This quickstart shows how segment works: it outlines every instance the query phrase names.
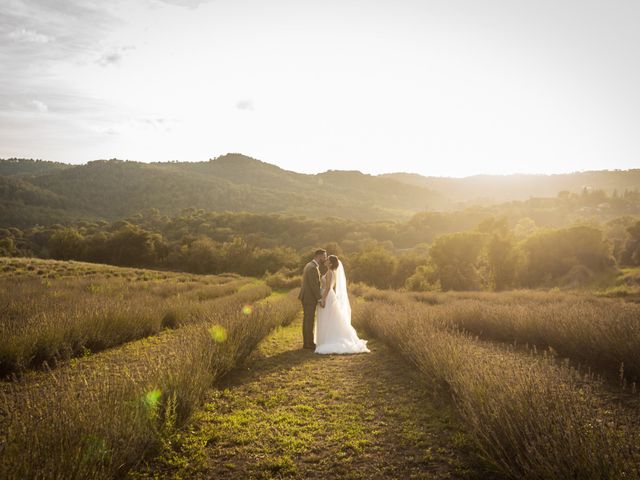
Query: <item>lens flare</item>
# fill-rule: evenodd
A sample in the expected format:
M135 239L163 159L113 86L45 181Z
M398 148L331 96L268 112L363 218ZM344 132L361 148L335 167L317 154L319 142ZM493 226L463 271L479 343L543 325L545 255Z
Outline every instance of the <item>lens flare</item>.
M145 409L147 417L153 420L157 418L160 405L161 390L156 388L147 392L142 396L141 401Z
M253 311L253 306L251 305L244 305L242 309L242 313L247 316L251 314Z
M225 341L226 341L228 334L227 335L227 330L223 327L219 325L213 325L209 330L212 339L217 343L221 343Z
M161 395L161 390L159 389L155 389L150 391L145 394L144 401L146 405L149 409L155 409L157 406L159 402Z

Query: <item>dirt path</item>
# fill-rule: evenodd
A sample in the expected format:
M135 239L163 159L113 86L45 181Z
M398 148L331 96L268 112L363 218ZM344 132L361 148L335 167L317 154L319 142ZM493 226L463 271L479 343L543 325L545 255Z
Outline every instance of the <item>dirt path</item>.
M161 453L140 471L132 475L136 478L233 479L306 478L315 479L407 479L478 478L468 467L467 441L447 408L435 405L409 366L380 342L370 339L369 346L373 353L347 356L323 356L301 349L300 320L288 327L279 329L266 338L246 363L229 376L219 388L212 390L203 407Z

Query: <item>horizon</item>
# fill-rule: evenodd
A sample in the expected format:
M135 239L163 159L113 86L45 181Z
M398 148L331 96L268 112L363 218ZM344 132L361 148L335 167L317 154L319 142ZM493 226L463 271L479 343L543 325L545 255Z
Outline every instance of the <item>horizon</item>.
M444 0L366 3L361 0L315 2L275 0L266 6L255 0L190 0L84 1L8 0L0 13L0 55L11 74L0 80L0 158L33 156L77 164L88 158L135 158L147 162L187 158L206 160L212 151L241 151L287 170L309 173L334 169L358 170L378 174L392 171L458 178L476 175L549 174L632 168L640 163L640 59L640 5L630 0L603 0L523 3L501 0L448 2Z
M231 155L239 155L250 159L259 162L274 166L288 172L306 175L317 175L329 172L356 172L364 175L377 176L395 175L399 174L404 175L415 175L427 178L462 179L477 177L491 177L544 176L555 176L605 172L628 172L640 169L631 167L622 169L581 170L547 173L533 173L519 172L500 174L482 173L460 176L434 175L420 173L407 171L390 171L378 173L374 173L356 169L331 169L320 171L309 172L287 169L273 163L257 158L237 152L228 152L223 154L203 160L177 160L173 159L154 161L144 161L127 158L106 158L94 159L76 163L46 159L47 158L19 157L14 157L0 158L0 161L15 160L22 160L52 162L72 166L85 166L90 163L96 162L120 161L147 164L180 163L204 163L217 160L219 158Z
M175 160L177 159L144 161L130 158L100 158L78 162L68 162L44 158L26 157L8 157L4 158L0 157L0 161L7 160L26 160L59 163L71 166L82 166L94 162L106 162L114 160L118 161L148 164L179 163L204 163L217 160L218 158L225 157L229 155L238 155L263 163L276 167L288 172L304 175L318 175L329 172L356 172L365 175L377 176L396 175L415 175L427 178L440 178L461 179L477 177L538 177L562 175L575 175L588 173L609 172L628 172L640 170L640 167L618 168L611 168L596 170L582 170L562 171L546 173L524 172L502 173L475 173L468 175L459 176L451 175L434 175L416 172L393 170L377 173L370 172L359 169L339 169L333 168L325 170L313 171L305 171L288 169L274 163L242 153L236 152L228 152L202 160Z

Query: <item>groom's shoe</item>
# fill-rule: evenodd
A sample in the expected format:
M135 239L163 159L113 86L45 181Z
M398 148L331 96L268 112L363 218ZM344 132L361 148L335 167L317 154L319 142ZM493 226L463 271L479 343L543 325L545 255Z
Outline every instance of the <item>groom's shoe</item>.
M312 345L304 345L303 348L306 349L314 349L315 351L316 345L314 344L310 344Z

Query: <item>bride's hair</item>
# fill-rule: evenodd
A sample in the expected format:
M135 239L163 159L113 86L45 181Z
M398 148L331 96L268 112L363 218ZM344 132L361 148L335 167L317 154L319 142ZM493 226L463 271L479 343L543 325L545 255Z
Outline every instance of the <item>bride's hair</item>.
M328 258L330 264L330 268L333 270L335 270L338 268L339 264L339 260L337 256L335 255L330 255Z

